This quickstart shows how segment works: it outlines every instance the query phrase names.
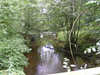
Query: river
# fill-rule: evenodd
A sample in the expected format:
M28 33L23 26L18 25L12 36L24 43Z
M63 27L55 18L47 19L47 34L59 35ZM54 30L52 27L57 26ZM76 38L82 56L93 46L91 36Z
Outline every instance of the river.
M51 43L47 43L47 44L36 49L36 48L32 50L29 54L26 55L29 60L29 64L26 68L25 66L25 71L26 75L44 75L56 73L63 72L66 70L62 67L62 55L60 53L56 52L56 51L52 44Z

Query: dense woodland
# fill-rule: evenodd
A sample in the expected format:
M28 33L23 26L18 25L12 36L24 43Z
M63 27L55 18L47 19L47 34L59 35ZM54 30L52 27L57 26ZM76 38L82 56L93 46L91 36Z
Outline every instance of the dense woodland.
M32 45L34 44L37 44L39 46L44 44L48 42L50 42L55 46L56 50L61 52L70 59L72 60L72 62L76 64L79 61L77 61L75 56L78 56L82 58L83 59L91 59L91 62L100 57L100 0L0 0L0 75L5 75L1 73L4 73L8 75L25 75L24 71L24 67L28 65L29 64L28 59L25 55L25 53L30 53L32 49ZM41 33L42 33L46 32L49 34L45 36L45 37L41 39L40 37ZM49 33L49 32L52 32L50 36ZM53 34L56 34L56 36L53 36ZM93 63L97 64L96 62ZM42 40L42 44L41 42Z

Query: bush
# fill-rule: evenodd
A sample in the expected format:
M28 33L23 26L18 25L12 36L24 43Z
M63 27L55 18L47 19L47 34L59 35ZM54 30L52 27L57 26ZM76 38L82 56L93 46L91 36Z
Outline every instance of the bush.
M0 40L0 69L8 69L12 64L12 68L21 69L23 69L24 66L27 65L27 59L24 55L23 53L31 51L30 50L24 43L24 39L23 38L13 37L9 39L3 38L5 39Z

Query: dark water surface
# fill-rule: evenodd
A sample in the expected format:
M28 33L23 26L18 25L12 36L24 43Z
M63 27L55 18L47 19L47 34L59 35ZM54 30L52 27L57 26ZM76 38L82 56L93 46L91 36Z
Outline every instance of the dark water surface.
M62 68L62 64L61 55L57 53L56 52L52 44L48 43L50 44L47 44L43 46L42 46L37 49L36 48L32 50L29 54L26 54L26 55L29 60L29 64L26 68L25 66L25 71L26 75L45 75L55 73L62 72L65 70Z

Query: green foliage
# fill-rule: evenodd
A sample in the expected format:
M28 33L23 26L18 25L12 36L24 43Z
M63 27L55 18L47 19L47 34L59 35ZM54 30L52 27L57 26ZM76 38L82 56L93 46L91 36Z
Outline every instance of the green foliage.
M67 36L66 38L66 32L60 31L62 32L58 32L57 37L58 40L62 41L66 41Z
M47 0L49 1L44 0L42 1L36 1L37 3L35 4L34 2L27 7L25 11L26 16L25 17L26 26L25 24L26 30L26 32L28 27L28 32L34 33L36 31L40 32L47 31L52 31L57 32L58 37L57 35L58 40L65 41L67 45L69 42L69 34L72 28L74 22L77 17L80 13L82 13L81 15L76 22L74 27L73 28L71 35L71 40L70 40L73 45L77 45L75 44L77 43L80 49L78 50L83 50L91 45L92 45L98 40L100 35L99 34L99 26L100 12L99 10L100 0L89 1L87 0L58 0L60 1L52 0ZM43 14L43 9L46 9L46 12L44 13ZM75 52L75 48L73 48L74 50ZM64 34L63 32L64 30ZM69 46L68 44L67 46ZM65 33L66 32L68 33Z
M18 33L23 31L23 21L22 23L23 15L23 10L26 6L28 3L28 1L26 0L11 0L13 1L9 0L0 0L0 67L1 71L2 69L6 70L5 69L7 70L8 69L11 73L13 68L15 70L13 71L22 70L23 72L24 66L25 66L29 63L27 63L27 59L24 55L25 52L29 52L31 50L25 45L25 41L21 35L18 35L20 34ZM11 75L10 73L9 75ZM20 75L19 73L18 75Z
M8 72L10 71L5 70L1 70L0 73L0 75L25 75L23 71L19 70L12 71L12 73Z
M24 27L24 32L27 33L33 33L31 34L37 33L35 34L39 33L38 34L41 32L42 32L46 30L50 30L49 29L48 21L46 20L48 20L46 15L47 14L43 13L43 8L44 10L45 6L44 2L33 0L35 1L31 1L29 5L27 5L27 6L24 10L24 20L23 20L25 24Z
M100 36L99 32L100 34L100 31L99 26L93 25L95 26L87 26L89 27L86 26L82 27L79 33L79 36L78 43L80 47L80 49L84 51L85 49L91 46L95 45L95 43L99 40Z
M23 53L31 51L28 49L28 48L24 43L24 39L15 37L10 38L12 39L4 39L0 40L0 61L1 59L0 65L0 69L1 69L5 68L3 69L7 68L5 69L9 68L11 62L14 64L12 64L14 68L18 69L22 68L21 69L26 65L27 65L27 61L26 63L27 59L26 58L23 54Z
M19 35L19 33L36 34L40 34L40 32L44 32L49 31L57 32L57 39L60 40L61 44L63 47L66 41L66 44L69 44L69 41L70 41L73 48L72 48L75 52L75 48L78 47L79 49L77 50L82 51L83 51L87 48L94 45L99 39L100 37L100 25L100 0L95 0L91 1L87 0L48 0L29 0L31 1L25 0L0 0L0 69L8 69L9 71L22 70L23 70L23 67L27 65L27 60L25 56L24 57L24 53L29 52L30 50L24 43L25 41L21 35ZM49 38L44 38L39 40L39 44L40 43L43 45L49 42L55 42L48 37ZM74 26L74 23L75 21L78 16L81 12L83 12L82 13L76 22ZM70 39L72 40L69 40L69 36L69 35L71 31L71 35ZM57 46L59 42L55 45ZM70 46L68 45L67 45L68 47Z
M96 41L96 44L87 48L84 50L84 54L93 54L94 57L98 55L100 55L100 39L97 43ZM95 60L96 60L96 59L95 58Z
M100 0L96 0L92 1L89 1L85 4L88 5L100 5Z
M12 35L16 33L17 32L21 32L23 29L23 21L22 23L23 14L22 16L23 12L22 14L24 7L25 9L26 3L28 1L24 0L20 1L21 0L11 0L13 1L8 0L4 1L6 0L0 0L0 31L1 29L3 33L4 32L7 34Z

